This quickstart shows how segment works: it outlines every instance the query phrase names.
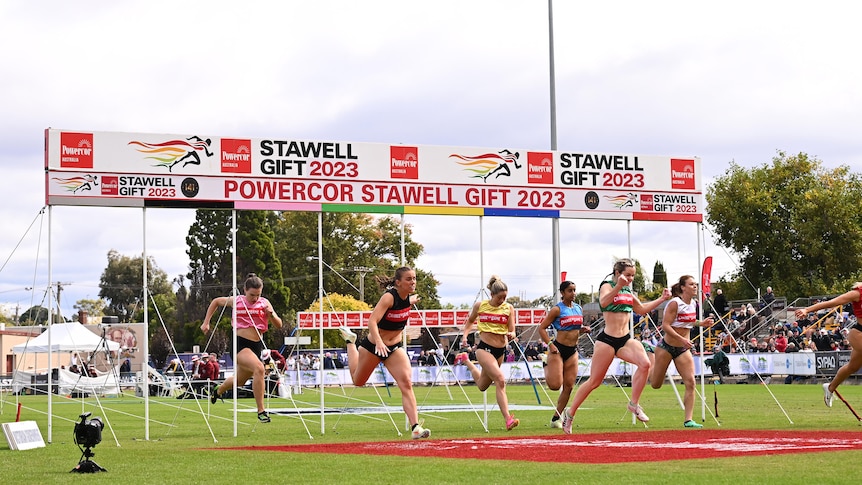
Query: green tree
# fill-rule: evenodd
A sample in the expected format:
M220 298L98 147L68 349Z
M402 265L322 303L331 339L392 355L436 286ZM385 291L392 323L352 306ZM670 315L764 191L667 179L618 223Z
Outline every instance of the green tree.
M367 303L359 300L350 295L343 295L336 293L327 293L324 297L322 303L322 309L323 313L338 312L371 311L372 307ZM344 346L344 341L338 332L328 330L324 332L324 347L329 348L336 348ZM319 331L305 331L305 335L311 337L312 341L310 348L319 347ZM309 312L321 312L321 300L317 299L310 304L304 311Z
M323 279L325 292L361 297L372 306L377 302L383 291L376 282L377 278L391 277L401 264L401 230L399 221L391 217L374 218L367 214L347 213L322 213ZM291 287L291 311L297 311L306 308L319 296L318 270L320 263L318 259L318 212L285 212L280 215L274 226L276 251L287 276L284 281ZM405 228L405 257L407 265L413 267L417 274L417 293L422 297L417 306L421 308L439 308L438 282L431 273L416 267L415 262L424 248L413 240L411 228L408 224Z
M122 255L112 248L107 255L108 263L100 278L100 288L99 297L106 301L105 313L118 316L121 322L131 322L136 315L140 315L142 311L143 285L142 277L143 263L143 257L131 257ZM155 295L173 292L165 272L158 267L152 257L148 257L148 264L147 280L150 294Z
M646 273L641 264L639 260L634 259L636 273L632 282L632 288L635 293L639 294L643 294L647 288L648 281L646 277Z
M186 239L188 246L187 253L190 259L190 270L187 275L190 286L187 297L184 301L183 316L199 315L194 320L188 319L184 321L183 333L202 341L204 337L197 327L213 297L232 295L233 279L233 265L231 229L231 211L201 209L196 211L196 219L190 228ZM264 296L269 299L277 313L281 315L285 325L289 325L291 318L286 318L291 291L285 285L281 262L276 255L274 227L278 215L269 211L238 211L236 215L236 260L238 292L243 292L242 286L249 273L255 273L264 280ZM265 341L270 348L281 346L282 331L266 332Z
M664 288L668 287L667 276L666 271L662 262L657 261L654 265L653 272L653 283L661 286Z
M24 311L20 316L19 321L21 325L42 325L46 323L48 319L48 309L40 305L36 305Z
M858 209L862 188L860 177L844 166L827 171L820 161L803 153L792 155L779 151L770 164L746 169L734 163L707 190L707 221L714 229L716 244L732 249L739 258L740 266L735 276L740 279L744 276L752 284L739 288L746 293L734 295L735 299L756 297L756 288L772 285L780 295L787 295L791 301L794 297L846 291L849 282L859 279L859 269L862 265L862 214Z

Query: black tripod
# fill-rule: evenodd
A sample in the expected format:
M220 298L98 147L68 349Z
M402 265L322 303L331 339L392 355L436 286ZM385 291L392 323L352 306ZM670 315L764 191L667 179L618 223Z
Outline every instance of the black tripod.
M107 470L103 468L95 462L90 459L90 458L94 457L94 453L89 446L82 450L82 455L77 466L70 471L76 473L86 473L107 472Z

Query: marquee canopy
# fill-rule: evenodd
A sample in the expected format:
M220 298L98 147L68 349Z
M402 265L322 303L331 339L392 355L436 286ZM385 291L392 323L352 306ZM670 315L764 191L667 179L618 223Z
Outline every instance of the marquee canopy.
M75 351L90 352L97 350L105 350L100 345L106 345L109 351L117 351L120 347L119 343L106 339L104 340L99 336L87 329L81 324L77 322L69 322L67 323L57 323L50 326L48 330L28 341L14 346L12 349L14 353L21 353L28 352L37 353L58 352L71 352ZM49 348L49 330L51 342Z

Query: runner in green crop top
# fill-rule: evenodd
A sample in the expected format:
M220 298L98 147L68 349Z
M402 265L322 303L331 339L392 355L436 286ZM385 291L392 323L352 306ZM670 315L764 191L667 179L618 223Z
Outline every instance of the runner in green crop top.
M627 408L639 421L646 422L650 420L638 403L648 378L650 370L650 361L641 343L630 338L630 327L631 313L646 314L671 297L669 290L665 289L660 298L643 304L632 292L631 287L636 272L634 262L628 258L615 262L611 279L601 282L599 302L605 322L605 327L596 338L589 379L578 388L570 408L563 415L563 429L566 434L571 434L573 417L579 407L591 392L601 384L614 358L617 357L636 366L631 382L632 389L631 398Z
M632 312L632 304L634 296L629 286L623 286L613 298L612 303L605 306L601 306L600 309L604 312L613 312L618 313L623 312L628 313ZM612 280L605 280L600 285L600 293L602 286L607 284L613 287L616 283Z

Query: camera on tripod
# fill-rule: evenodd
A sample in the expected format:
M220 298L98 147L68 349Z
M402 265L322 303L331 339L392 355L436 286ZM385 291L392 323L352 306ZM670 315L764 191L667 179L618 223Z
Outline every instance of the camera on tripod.
M98 416L87 420L92 413L88 412L80 415L80 422L76 423L74 430L74 435L75 443L81 447L88 448L94 447L101 442L101 436L104 425Z
M91 460L94 455L91 449L101 442L104 425L100 418L96 417L88 419L92 413L89 412L79 415L80 421L75 424L74 431L74 441L83 452L78 464L71 472L82 473L92 473L106 471L106 470Z

